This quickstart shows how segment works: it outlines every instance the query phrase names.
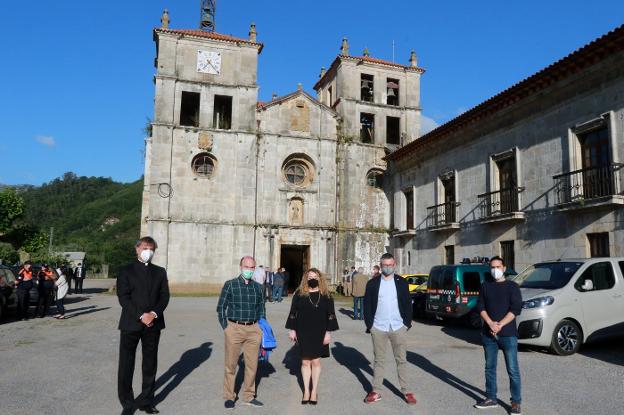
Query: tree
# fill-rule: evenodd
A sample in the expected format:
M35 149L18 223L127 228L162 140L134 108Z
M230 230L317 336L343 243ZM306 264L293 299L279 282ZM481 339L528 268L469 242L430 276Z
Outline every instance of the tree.
M10 230L14 224L16 220L22 216L24 212L25 202L13 189L7 188L0 192L0 235Z
M0 243L0 263L7 264L16 264L19 260L19 254L10 244L4 243Z

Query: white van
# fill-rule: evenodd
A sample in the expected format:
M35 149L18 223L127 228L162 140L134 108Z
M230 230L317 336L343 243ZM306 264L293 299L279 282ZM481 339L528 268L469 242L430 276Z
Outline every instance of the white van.
M521 288L523 302L521 315L517 319L519 337L518 342L523 344L547 347L558 355L570 355L576 353L584 342L607 335L624 333L624 258L593 258L583 259L562 260L539 263L529 267L513 279Z

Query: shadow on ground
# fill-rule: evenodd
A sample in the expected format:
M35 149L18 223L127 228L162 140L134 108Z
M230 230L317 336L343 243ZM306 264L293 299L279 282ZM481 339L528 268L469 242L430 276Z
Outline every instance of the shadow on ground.
M157 392L154 400L156 405L165 400L169 394L179 386L187 376L209 359L212 353L212 342L206 342L195 348L186 351L180 356L179 360L175 363L164 373L157 379L155 388Z

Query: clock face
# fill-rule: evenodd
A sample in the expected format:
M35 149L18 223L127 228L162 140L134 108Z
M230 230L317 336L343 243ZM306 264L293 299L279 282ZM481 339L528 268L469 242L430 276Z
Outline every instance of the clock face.
M221 55L219 52L198 50L197 55L197 72L211 74L219 75L221 70Z

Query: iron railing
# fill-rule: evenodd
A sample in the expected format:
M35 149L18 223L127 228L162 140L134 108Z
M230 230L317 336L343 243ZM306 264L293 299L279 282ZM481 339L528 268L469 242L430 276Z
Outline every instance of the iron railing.
M484 219L499 215L503 215L521 211L520 210L519 201L519 194L525 189L522 187L512 187L479 195L480 217Z
M429 228L452 224L456 222L456 208L461 204L458 202L448 202L434 206L432 206L427 208L427 227Z
M620 163L612 163L610 164L598 167L587 168L557 175L553 177L556 183L555 188L558 205L569 203L595 199L622 194L621 185L621 175L624 164Z

